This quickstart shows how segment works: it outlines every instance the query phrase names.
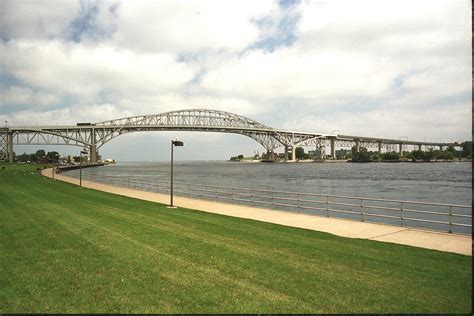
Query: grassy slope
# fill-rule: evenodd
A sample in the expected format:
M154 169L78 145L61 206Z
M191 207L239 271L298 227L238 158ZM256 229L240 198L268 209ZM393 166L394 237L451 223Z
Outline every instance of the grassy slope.
M147 313L252 312L371 313L468 313L471 309L471 257L373 241L342 238L328 234L183 209L172 210L158 204L85 189L41 177L34 172L36 167L6 165L6 170L0 169L0 313L46 312Z

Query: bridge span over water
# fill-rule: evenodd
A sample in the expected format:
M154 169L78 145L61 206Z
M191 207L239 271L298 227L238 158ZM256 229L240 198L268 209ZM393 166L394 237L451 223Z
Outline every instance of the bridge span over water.
M136 116L95 123L79 123L75 125L53 126L13 126L0 128L0 160L7 160L13 163L13 145L71 145L89 148L91 162L97 161L98 150L109 141L123 134L134 132L165 131L189 131L231 133L243 135L251 138L263 146L272 158L276 148L284 147L287 159L295 160L295 146L314 146L322 159L326 159L326 147L330 147L331 158L335 159L336 147L349 148L355 147L358 152L361 147L370 148L377 148L379 152L386 151L397 151L401 153L410 146L421 150L436 147L442 148L451 145L458 147L458 143L427 142L393 139L307 132L291 131L271 128L246 117L223 111L204 109L187 109L152 115Z

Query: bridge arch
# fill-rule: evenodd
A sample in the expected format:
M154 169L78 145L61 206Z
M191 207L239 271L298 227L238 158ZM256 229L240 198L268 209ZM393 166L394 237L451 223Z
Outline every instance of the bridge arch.
M231 133L243 135L253 139L262 145L266 150L272 150L278 146L278 140L273 136L274 130L256 121L243 116L228 112L215 110L203 109L186 109L184 110L171 111L159 114L128 117L95 123L92 127L94 130L97 149L98 149L111 140L123 134L144 131L191 131L212 132Z
M247 128L254 128L270 130L273 129L246 117L225 111L205 109L186 109L182 110L171 111L158 114L128 117L95 123L96 126L130 126L153 125L192 125L199 126L203 125L210 126L219 126Z

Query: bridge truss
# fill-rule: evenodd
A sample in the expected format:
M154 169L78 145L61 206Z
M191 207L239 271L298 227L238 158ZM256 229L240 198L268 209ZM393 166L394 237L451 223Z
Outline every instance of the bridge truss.
M263 146L269 153L280 147L284 147L286 152L290 153L295 160L295 146L315 146L316 151L320 153L320 158L324 159L327 146L331 146L331 154L334 158L335 147L353 148L351 147L379 148L385 147L389 151L398 149L403 151L408 145L419 146L446 146L451 144L445 143L430 143L341 135L287 131L274 129L243 116L223 111L203 109L189 109L150 115L129 117L95 123L79 123L75 126L24 126L0 128L0 160L12 160L13 145L70 145L90 148L91 161L97 161L97 150L113 139L121 135L134 132L165 131L188 131L232 133L249 137Z

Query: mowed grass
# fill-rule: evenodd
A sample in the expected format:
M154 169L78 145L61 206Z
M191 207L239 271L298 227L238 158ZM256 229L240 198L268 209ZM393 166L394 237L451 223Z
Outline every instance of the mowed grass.
M329 234L184 209L168 209L162 205L82 188L42 177L36 171L36 166L12 165L4 164L5 170L0 169L0 313L286 313L469 313L471 309L471 276L472 257L386 243L338 237Z

